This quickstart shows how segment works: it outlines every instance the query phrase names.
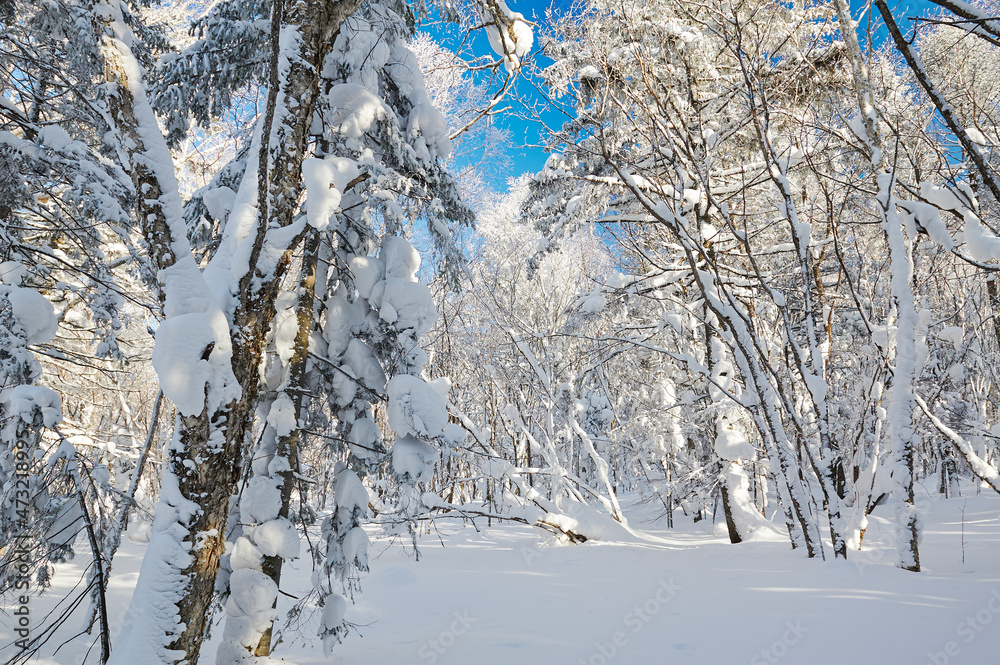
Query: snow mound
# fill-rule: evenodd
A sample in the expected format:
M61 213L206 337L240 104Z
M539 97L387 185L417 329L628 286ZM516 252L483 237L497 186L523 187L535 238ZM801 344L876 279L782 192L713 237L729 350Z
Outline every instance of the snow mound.
M389 398L388 411L389 424L396 433L402 436L409 434L432 437L440 435L448 423L446 404L438 392L421 379L410 375L398 375L389 381L387 388Z
M1000 261L1000 240L985 228L978 217L967 209L964 213L964 238L968 255L975 261L986 263L994 261Z
M236 192L227 186L223 186L205 191L202 196L203 202L212 218L222 221L227 219L229 213L232 209L236 198Z
M328 227L331 215L340 211L342 196L350 182L361 174L356 162L346 158L330 156L322 159L310 158L303 161L302 169L304 183L308 194L307 207L307 218L310 225L321 230Z
M151 535L151 524L147 521L134 521L127 526L126 535L129 541L139 544L145 544L149 542Z
M529 53L533 45L534 36L531 28L524 19L523 14L511 11L503 0L497 0L494 18L485 26L490 44L495 53L502 58L506 71L511 72L520 67L522 59Z
M423 283L390 277L385 282L379 314L381 318L399 330L412 329L418 337L430 330L438 316L430 289Z
M283 559L291 559L297 557L300 551L300 541L298 533L293 524L285 518L277 518L253 528L252 537L256 545L265 556L277 556Z
M328 299L326 305L326 320L323 330L323 336L327 343L327 354L329 358L334 360L340 357L347 349L353 332L360 324L363 318L362 308L356 303L351 303L341 294Z
M385 266L385 276L408 280L414 280L420 264L419 254L405 238L398 236L390 235L385 237L381 240L379 257Z
M283 292L278 295L275 304L275 314L272 323L273 344L282 365L287 365L294 354L296 339L298 335L298 320L297 316L298 302L297 294L290 292Z
M270 625L277 613L273 606L279 589L272 579L258 570L248 569L240 569L233 572L230 578L230 596L226 603L227 618L223 635L225 640L248 648L256 645L262 634Z
M381 365L375 356L371 348L363 341L357 338L351 338L343 357L344 362L351 367L354 375L364 386L379 393L384 390L387 379Z
M52 428L61 421L61 399L58 393L46 387L30 385L20 385L0 391L0 402L3 406L5 414L18 415L25 423L32 423L36 412L41 414L43 426Z
M367 417L356 420L353 424L348 437L350 450L358 458L365 460L376 459L379 455L381 433L373 420Z
M51 303L43 296L33 289L14 286L0 286L0 296L5 296L11 304L14 317L23 330L28 344L39 344L49 342L55 335L58 328L58 323ZM12 277L20 278L19 273L11 267L9 271Z
M349 563L354 563L359 569L366 569L368 564L368 559L367 554L369 543L369 537L362 527L354 527L345 535L342 544L342 549L345 561Z
M287 436L298 427L297 413L294 404L286 394L282 393L273 403L268 413L267 422L274 429L277 436L282 437Z
M277 518L281 507L281 495L275 479L264 477L257 477L252 479L244 490L240 502L240 518L243 523L250 524L258 524L270 521Z
M337 472L334 490L334 496L338 511L342 511L347 514L342 516L342 522L349 522L351 514L357 509L361 510L363 514L367 514L370 500L368 491L356 473L349 469L343 468Z
M322 616L322 624L328 630L332 631L339 627L343 620L346 609L346 601L341 595L334 593L326 598L326 602Z
M230 567L233 571L244 569L259 569L264 560L264 556L258 547L251 542L249 538L242 536L236 540L230 553Z
M181 414L187 416L199 415L205 407L205 387L212 374L212 368L208 358L219 340L208 313L189 313L167 319L161 323L156 333L152 362L165 396L174 403Z
M434 465L438 455L437 450L427 442L409 435L405 435L396 439L392 449L392 462L394 471L404 483L425 482L432 478Z
M717 455L724 460L730 461L743 459L748 460L753 459L756 454L755 448L746 438L742 433L730 425L731 426L720 429L714 443L714 449Z
M603 293L599 289L591 292L579 298L577 304L581 312L586 313L596 313L600 312L607 306L608 302Z
M24 265L15 261L0 262L0 284L12 286L18 286L26 275L27 271Z
M604 541L631 542L639 540L633 532L606 513L585 504L577 502L570 502L562 508L562 514L548 513L540 520L556 526L565 531L583 536L589 541Z
M420 156L429 161L432 157L432 150L443 159L447 159L453 149L447 135L447 122L442 114L435 108L428 98L412 107L408 120L407 136L415 145Z
M356 256L351 258L349 266L354 280L354 285L361 298L367 299L371 298L376 284L382 281L384 274L384 263L377 258L365 256Z
M962 347L964 340L964 330L962 327L952 326L945 326L939 333L939 337L944 340L949 342L957 351Z
M230 579L231 594L229 603L235 604L234 611L226 611L233 616L249 616L270 610L273 602L277 595L277 587L271 578L260 571L249 569L242 569L233 572Z
M369 90L361 85L353 83L345 83L334 86L328 95L328 103L333 110L328 121L348 138L358 139L371 130L375 123L386 116L387 111L379 98Z

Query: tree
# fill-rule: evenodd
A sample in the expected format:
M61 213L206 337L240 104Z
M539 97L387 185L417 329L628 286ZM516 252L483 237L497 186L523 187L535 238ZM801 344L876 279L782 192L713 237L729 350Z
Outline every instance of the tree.
M691 288L673 295L678 313L693 314L702 333L687 337L681 354L662 343L659 351L700 377L703 392L734 405L752 426L750 445L727 451L724 443L741 444L740 427L721 410L715 432L717 459L727 466L754 458L753 442L765 451L794 545L803 544L810 555L822 555L816 507L826 513L834 556L843 557L860 543L875 484L890 490L898 511L900 566L918 571L918 527L912 485L921 456L937 454L922 446L914 421L914 391L924 369L922 354L930 313L947 297L923 277L956 246L942 212L972 213L937 140L922 129L929 107L913 95L891 58L862 54L845 8L821 3L727 5L694 8L673 3L593 3L561 22L547 45L554 64L542 72L554 93L563 95L569 122L549 139L559 150L536 180L527 209L554 243L588 220L603 225L637 278L648 270ZM746 474L727 474L723 503L747 484ZM733 542L743 537L729 505L727 520ZM861 384L871 410L852 411ZM953 194L942 194L938 173L951 180ZM882 234L872 234L864 221L877 220ZM878 411L884 394L890 413ZM645 344L634 333L618 335Z
M247 509L258 535L267 527L288 532L288 499L293 478L302 377L308 373L306 344L324 312L312 299L317 282L379 317L347 332L350 373L339 367L339 359L326 359L338 373L326 379L341 411L335 414L344 432L366 411L366 403L387 391L389 422L401 436L393 448L393 462L404 491L423 474L401 459L430 463L430 445L406 436L434 436L436 424L416 415L417 394L430 391L414 374L421 370L423 354L415 344L429 314L414 278L417 257L406 242L394 236L410 216L425 216L443 252L451 252L445 220L466 220L453 185L437 163L447 150L447 136L423 89L415 61L400 41L413 26L406 4L371 4L357 13L361 3L275 2L268 7L250 3L222 3L200 25L207 37L166 63L159 109L169 115L170 140L182 138L188 113L203 122L232 99L231 86L248 84L256 73L267 86L267 95L219 243L204 272L198 270L189 248L164 137L158 132L144 89L124 43L114 41L122 127L137 127L131 143L136 157L150 166L138 179L155 198L140 199L139 212L158 272L166 317L158 330L154 361L165 394L179 411L148 559L136 592L131 629L114 650L112 663L140 657L151 662L197 661L228 529L231 498L253 435L254 415L265 396L258 372L279 307L282 278L292 267L295 248L303 242L296 341L287 375L276 375L278 392L266 417L275 435L267 469L254 469L259 482L282 485L278 514L254 500ZM277 592L278 561L270 560L270 575L249 568L234 570L229 580L230 641L245 646L265 636L264 626ZM254 72L253 60L203 67L220 44L235 41L251 53L268 44L272 55L263 70ZM338 637L343 627L328 584L324 636ZM246 32L245 18L270 15L270 33ZM315 268L327 232L327 259L334 272L321 281ZM496 25L514 25L517 19L505 6L491 10ZM386 233L378 258L367 256L374 248L373 221ZM386 370L396 375L383 389L375 375ZM349 201L358 188L359 217L354 219ZM266 556L287 556L293 550L281 546ZM298 200L306 191L308 211L299 211ZM220 656L234 660L241 652L235 647ZM355 401L357 378L367 392ZM253 607L240 600L260 591ZM205 275L223 286L213 290ZM315 131L317 113L325 129ZM263 544L246 535L251 547Z

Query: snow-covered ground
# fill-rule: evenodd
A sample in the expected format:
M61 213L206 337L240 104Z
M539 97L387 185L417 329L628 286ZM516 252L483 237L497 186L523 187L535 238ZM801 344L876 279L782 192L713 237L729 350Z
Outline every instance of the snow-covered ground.
M865 549L846 562L808 560L781 540L760 540L733 546L721 535L678 515L676 530L643 527L641 506L629 511L639 537L554 547L530 527L508 524L478 530L443 519L423 539L420 562L398 542L373 541L372 572L362 579L363 592L347 615L357 628L330 657L323 656L313 636L316 622L304 621L296 632L288 630L273 659L289 664L348 663L399 665L567 664L574 665L681 663L720 665L777 663L893 665L994 664L1000 651L1000 496L967 490L964 497L926 503L921 559L924 572L915 574L894 569L889 549L891 506L877 508L865 538ZM130 542L120 555L110 588L113 621L124 616L143 548ZM38 616L80 576L72 564L61 569L50 596L32 599L32 615ZM283 591L298 597L309 584L308 561L298 560L297 574L283 575ZM73 643L38 665L80 663L84 645ZM201 662L214 664L214 646L211 642ZM66 636L79 629L81 619L62 630ZM6 616L0 640L10 642Z

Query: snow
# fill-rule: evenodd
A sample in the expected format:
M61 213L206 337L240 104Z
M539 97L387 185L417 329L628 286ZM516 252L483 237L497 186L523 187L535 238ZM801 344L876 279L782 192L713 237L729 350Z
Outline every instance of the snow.
M530 26L525 22L523 14L510 10L504 0L497 0L494 6L500 15L495 15L485 25L490 46L498 56L502 58L506 71L512 72L520 67L524 57L529 54L533 45L534 36Z
M910 201L899 201L900 205L910 211L916 220L934 242L950 251L954 246L954 242L950 233L940 216L938 209L929 203Z
M338 405L343 406L350 404L357 394L358 386L358 382L350 366L341 366L338 371L334 373L330 380L331 389Z
M281 496L278 486L279 480L267 477L259 476L251 479L244 491L240 503L240 521L247 524L267 522L278 517L281 504Z
M427 442L416 438L410 435L404 435L397 438L392 448L392 463L394 472L401 478L404 483L426 482L433 476L433 466L438 456L437 450Z
M215 305L224 311L231 311L234 302L234 295L238 290L237 282L231 272L216 265L210 264L204 268L202 274L208 292L211 296Z
M202 200L209 213L214 219L222 221L226 220L236 201L236 192L225 186L209 189L202 194Z
M191 313L169 318L162 322L156 332L156 342L152 355L152 364L158 376L161 388L166 398L172 401L182 415L191 416L201 413L205 409L206 384L213 376L213 366L205 356L211 346L214 354L214 346L218 344L219 337L209 314ZM228 336L228 323L225 328Z
M437 317L433 296L428 286L418 282L394 277L390 277L385 280L380 302L379 312L380 318L393 325L398 330L412 329L417 337L430 330Z
M366 514L370 501L369 493L355 472L345 468L337 472L334 492L334 496L338 510L346 512L346 519L341 520L346 523L350 523L350 515L354 510L360 509Z
M182 497L176 476L166 473L163 477L163 483L147 549L153 555L142 557L138 581L131 581L134 592L125 615L119 614L121 633L115 643L110 663L114 665L133 665L140 662L145 663L171 662L178 653L167 648L182 626L176 605L187 581L181 572L191 563L190 544L183 541L185 531L183 527L200 508Z
M940 338L949 342L956 350L960 349L964 341L964 329L959 326L945 326L938 334Z
M349 266L352 275L354 279L355 287L361 297L367 299L372 297L372 293L376 284L383 280L384 274L384 263L377 258L364 256L356 256L351 258Z
M18 286L27 273L25 266L19 262L13 261L0 262L0 284L11 286Z
M693 665L769 663L768 656L780 663L818 665L914 663L944 662L946 648L952 643L949 665L994 662L1000 638L997 630L1000 576L1000 497L965 486L960 497L925 501L926 528L921 559L925 572L914 574L893 567L891 506L879 506L870 518L863 549L846 562L809 560L777 539L763 538L733 546L712 527L676 514L677 530L660 530L646 508L633 501L626 506L633 523L645 523L646 531L577 545L555 546L532 527L512 524L463 528L451 520L437 522L433 538L424 540L420 562L393 537L373 536L369 547L378 564L364 580L364 591L353 604L336 595L322 612L334 627L344 618L358 626L326 657L304 629L302 638L278 644L273 660L304 665L339 663L434 663L438 665L506 665L510 662L625 665L646 665L668 661ZM144 546L126 542L116 560L109 592L113 638L118 636ZM46 611L63 591L72 588L87 563L81 558L57 569L52 593L32 598L32 613ZM311 586L309 561L287 563L282 575L282 590L298 598ZM38 665L65 665L82 656L88 644L78 640L33 661ZM61 629L51 648L79 630L82 612ZM204 646L201 662L213 663L221 640L215 636ZM0 645L10 641L10 624L0 621ZM297 601L278 594L279 615Z
M232 343L228 321L222 309L220 298L231 283L231 276L221 285L210 287L189 252L168 269L160 271L159 277L165 291L164 320L157 330L152 361L165 395L177 406L183 415L197 415L204 408L214 409L239 397L241 389L232 371ZM210 344L214 345L206 361L201 359ZM211 274L226 275L221 270Z
M948 210L961 214L968 206L950 189L940 187L930 182L920 182L920 196L932 205L943 209Z
M351 303L341 294L328 299L326 305L326 318L323 330L323 337L327 343L327 353L329 358L334 360L340 357L346 350L351 339L352 332L359 327L364 317L364 309L359 303Z
M284 518L278 518L252 528L252 538L255 544L265 556L277 556L287 560L298 556L300 549L300 539L295 527L290 521Z
M374 459L379 455L378 451L381 434L375 422L368 417L356 420L352 425L349 436L351 453L363 460Z
M150 541L151 533L151 524L146 521L134 520L129 523L126 534L127 538L134 543L142 544L146 544Z
M62 401L58 393L44 386L24 385L20 385L0 391L0 403L5 414L18 414L25 423L32 423L36 410L42 417L42 424L46 427L55 427L62 419Z
M38 139L39 143L52 150L61 152L65 152L69 151L79 145L80 152L84 151L82 144L75 142L66 130L59 126L50 124L40 128L38 132Z
M414 280L420 264L419 254L405 238L393 235L387 235L381 240L379 257L385 267L385 276L407 280Z
M388 111L383 105L381 100L370 90L363 86L355 83L342 83L333 87L328 95L328 102L332 110L328 122L348 138L358 139L371 130L375 122L385 117Z
M83 526L83 515L79 501L72 497L63 501L53 521L46 530L46 540L53 545L67 546L71 544Z
M448 423L448 416L445 402L435 390L420 378L408 375L400 375L392 378L388 383L387 390L389 399L388 406L388 418L390 426L398 435L435 436L441 434Z
M390 235L383 238L378 257L364 256L351 257L349 264L355 287L360 297L366 300L382 320L399 330L412 329L418 337L430 329L437 316L432 294L427 286L416 281L415 277L420 262L418 254L405 238ZM327 338L331 345L331 357L342 348L349 327L348 322L354 323L346 311L350 306L345 302L333 302L338 311L329 313L327 319L328 334Z
M735 424L719 429L714 445L714 450L719 457L724 460L749 460L754 458L756 453L755 449L752 444L747 441L745 436L742 432L735 429Z
M607 306L608 302L602 292L598 289L593 291L586 295L581 297L578 301L578 306L581 312L586 313L596 313L601 311Z
M346 612L347 605L345 599L340 594L333 594L326 599L326 605L324 608L321 621L322 625L328 629L332 630L338 627L342 622Z
M11 305L14 317L23 330L28 344L39 344L48 342L54 338L58 328L58 324L52 304L43 296L33 289L6 285L0 287L0 297L6 297ZM17 271L11 270L12 275Z
M331 215L340 211L340 205L343 194L350 182L360 175L360 170L356 162L350 159L333 156L328 156L322 159L310 158L303 161L302 167L303 179L307 193L307 218L310 225L318 230L326 229L329 225Z
M981 262L1000 262L1000 240L984 228L979 218L967 209L964 213L964 238L966 245L966 251L971 259Z
M443 400L447 401L449 393L452 387L452 383L449 377L438 377L428 382L429 385L440 395Z
M249 538L240 536L233 545L230 554L229 564L231 569L235 571L242 569L259 569L264 560L264 555L260 550Z
M606 513L590 506L576 502L566 501L562 507L563 514L548 513L542 517L543 521L558 525L562 529L586 537L588 541L602 541L635 542L639 539L625 526L615 520ZM559 542L567 542L561 537L556 537ZM540 533L549 533L540 528Z
M238 276L246 273L252 243L246 241L255 230L257 219L258 174L263 126L266 118L262 115L254 128L245 169L224 228L222 240L218 249L205 272L207 280L211 269L226 282L234 294L237 289Z
M415 105L411 110L407 124L407 135L410 142L414 145L419 157L426 161L430 161L436 157L444 160L450 156L452 148L447 133L448 128L446 119L433 105L430 100L426 99Z
M370 347L363 340L356 338L351 338L343 357L343 361L353 370L353 375L366 387L379 393L384 390L387 378L385 373Z
M287 436L298 427L298 416L297 411L293 403L287 394L282 393L275 400L268 413L267 422L274 429L277 436L282 437Z
M227 613L236 616L250 616L271 610L272 603L277 595L277 587L269 577L260 571L249 569L241 569L233 572L230 580L231 592L227 607Z
M982 146L990 145L992 143L982 132L975 128L966 128L966 132L972 142Z
M363 568L367 568L367 553L369 545L369 538L363 527L353 527L344 537L342 545L345 561L349 562L353 562Z

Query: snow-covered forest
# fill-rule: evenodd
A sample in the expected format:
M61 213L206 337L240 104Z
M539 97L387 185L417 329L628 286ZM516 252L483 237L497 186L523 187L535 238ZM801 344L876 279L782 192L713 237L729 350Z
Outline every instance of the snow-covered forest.
M0 656L8 663L134 665L313 663L708 663L993 663L1000 646L1000 2L935 0L917 10L879 0L577 0L571 4L491 0L0 0ZM541 169L521 161L522 141L545 158Z

